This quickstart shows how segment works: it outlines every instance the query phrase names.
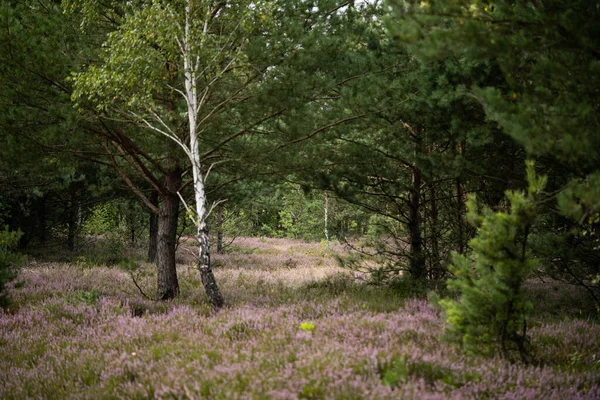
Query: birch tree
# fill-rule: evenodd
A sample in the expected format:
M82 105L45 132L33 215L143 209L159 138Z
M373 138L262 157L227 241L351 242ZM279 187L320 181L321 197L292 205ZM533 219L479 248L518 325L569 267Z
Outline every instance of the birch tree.
M75 87L74 97L80 105L90 103L101 113L134 123L159 136L166 137L178 146L187 157L192 175L195 204L189 206L184 202L189 218L193 220L196 230L198 266L208 298L214 308L220 308L224 303L211 269L207 217L218 202L211 205L207 202L206 187L208 175L214 164L214 152L228 142L247 132L248 128L233 132L222 129L224 121L235 112L235 106L249 97L248 93L265 71L265 67L249 63L246 48L253 44L250 31L257 26L266 24L268 10L259 2L228 2L181 0L176 2L155 0L140 9L125 16L118 30L110 34L105 44L105 56L102 65L89 67L85 72L74 75ZM281 112L276 110L258 118L257 123Z

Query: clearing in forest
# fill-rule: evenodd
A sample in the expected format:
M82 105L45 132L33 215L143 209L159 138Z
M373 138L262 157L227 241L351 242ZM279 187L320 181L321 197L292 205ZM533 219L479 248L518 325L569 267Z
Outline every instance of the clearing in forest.
M0 399L44 398L217 398L294 399L298 398L411 399L485 398L540 399L600 399L600 324L588 318L566 318L567 307L577 308L581 298L560 284L549 290L531 284L529 290L539 310L530 331L539 365L512 364L501 359L465 355L442 340L443 323L437 311L432 309L425 298L406 297L402 290L372 286L354 280L352 274L337 267L329 249L321 244L279 239L246 239L238 239L223 255L214 255L215 273L226 300L226 307L216 314L210 311L197 272L191 265L184 242L178 252L181 295L171 302L152 302L139 296L128 274L117 267L94 266L89 263L54 263L30 262L21 272L10 291L15 303L8 311L0 311ZM152 293L153 267L144 264L140 284Z

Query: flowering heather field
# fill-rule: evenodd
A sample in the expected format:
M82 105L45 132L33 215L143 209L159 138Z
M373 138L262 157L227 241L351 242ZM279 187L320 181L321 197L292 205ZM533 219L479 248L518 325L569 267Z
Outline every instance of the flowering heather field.
M214 257L217 277L228 303L225 309L214 315L207 306L196 271L187 262L192 261L183 244L180 249L179 269L182 294L175 302L155 303L141 298L127 273L117 268L91 266L86 263L30 263L22 272L11 292L16 304L6 312L0 312L0 399L51 398L193 399L198 398L312 399L327 398L354 399L600 399L600 325L592 320L567 318L550 310L532 322L531 334L540 365L513 365L500 359L464 355L440 339L444 324L424 299L404 298L397 292L357 283L349 274L339 269L324 246L279 239L239 239L229 253ZM530 288L539 306L558 304L566 297L576 307L577 298L568 287L545 290L536 283ZM152 291L151 266L145 266L147 273L140 283Z

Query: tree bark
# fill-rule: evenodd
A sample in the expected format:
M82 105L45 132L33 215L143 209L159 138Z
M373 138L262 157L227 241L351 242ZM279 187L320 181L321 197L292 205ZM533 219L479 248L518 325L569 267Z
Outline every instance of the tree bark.
M253 224L254 226L254 230L255 234L259 234L261 229L262 224L261 223L263 215L263 210L259 209L257 212L256 217L256 219Z
M148 261L153 263L156 259L157 249L158 223L158 214L150 210L149 227L149 234L148 257ZM158 208L159 204L158 198L158 192L154 189L151 194L150 201L152 204Z
M179 205L180 200L177 192L181 184L181 180L182 170L177 167L167 171L165 178L166 195L163 196L158 215L158 230L157 251L156 255L158 276L157 277L157 299L162 300L166 300L174 298L179 294L179 288L176 269L175 254L176 248Z
M208 229L205 225L203 229L199 230L197 238L199 245L199 260L198 267L201 277L201 281L205 290L208 299L212 307L217 310L221 308L224 304L224 300L217 284L211 267L210 254L210 245L209 240Z
M45 194L38 200L38 227L37 231L38 237L42 246L46 244L47 236L47 194Z
M431 241L430 239L431 247L431 267L430 275L433 280L437 280L442 278L443 272L440 260L438 233L438 223L439 221L438 216L439 214L437 202L437 194L434 185L431 185L430 190L431 197L430 202L431 205L430 210L430 233Z
M210 303L214 309L219 309L223 306L224 302L211 268L210 259L210 245L206 218L208 217L207 202L205 190L205 177L202 172L198 138L197 125L198 110L202 103L198 96L197 83L198 76L197 65L193 60L190 49L192 38L190 33L193 10L191 0L186 0L185 25L182 52L184 63L184 69L185 97L188 109L189 147L187 153L192 165L193 184L195 197L197 234L198 248L198 268L201 275L201 280ZM207 33L208 25L204 24L204 33Z
M68 217L67 225L68 223L67 242L67 246L69 251L75 251L75 241L77 230L77 225L78 205L76 196L73 190L71 190L69 203L68 204Z
M135 245L136 233L135 224L136 226L136 218L135 211L131 206L131 204L128 204L127 214L128 226L129 224L130 242L133 247Z
M465 251L466 244L465 241L465 225L464 220L465 198L464 188L461 176L456 179L457 211L457 218L458 240L458 244L457 249L458 253L463 254ZM464 157L465 146L465 142L464 140L459 143L459 154Z
M222 228L223 222L223 206L219 204L218 208L217 221L217 254L221 254L223 250L223 226Z
M410 245L409 266L409 270L413 278L418 279L426 279L426 272L425 259L423 253L423 246L421 230L420 207L421 209L421 191L422 173L418 165L418 158L422 152L422 140L418 133L413 131L415 143L415 160L412 166L412 182L409 194L409 220L408 225Z
M325 190L324 195L324 230L325 238L327 245L329 242L328 219L328 214L329 210L328 203L328 194Z

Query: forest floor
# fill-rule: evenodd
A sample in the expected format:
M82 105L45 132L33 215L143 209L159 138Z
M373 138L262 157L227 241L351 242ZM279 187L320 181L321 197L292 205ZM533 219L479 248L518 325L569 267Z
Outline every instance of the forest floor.
M142 298L125 269L95 265L84 257L69 263L30 261L9 290L15 302L8 311L0 311L0 399L52 398L61 399L150 399L327 398L350 399L600 399L600 324L597 316L584 315L585 302L580 291L557 284L530 283L528 289L537 309L529 330L538 363L534 365L512 364L502 358L466 355L442 340L443 322L425 299L409 297L396 289L376 287L355 281L352 274L337 267L330 250L321 244L278 239L238 239L224 255L214 255L215 273L226 300L226 307L218 313L211 312L204 297L198 274L191 264L191 244L182 243L178 254L181 297L169 302L155 302ZM154 282L152 265L142 263L139 284L151 294Z

